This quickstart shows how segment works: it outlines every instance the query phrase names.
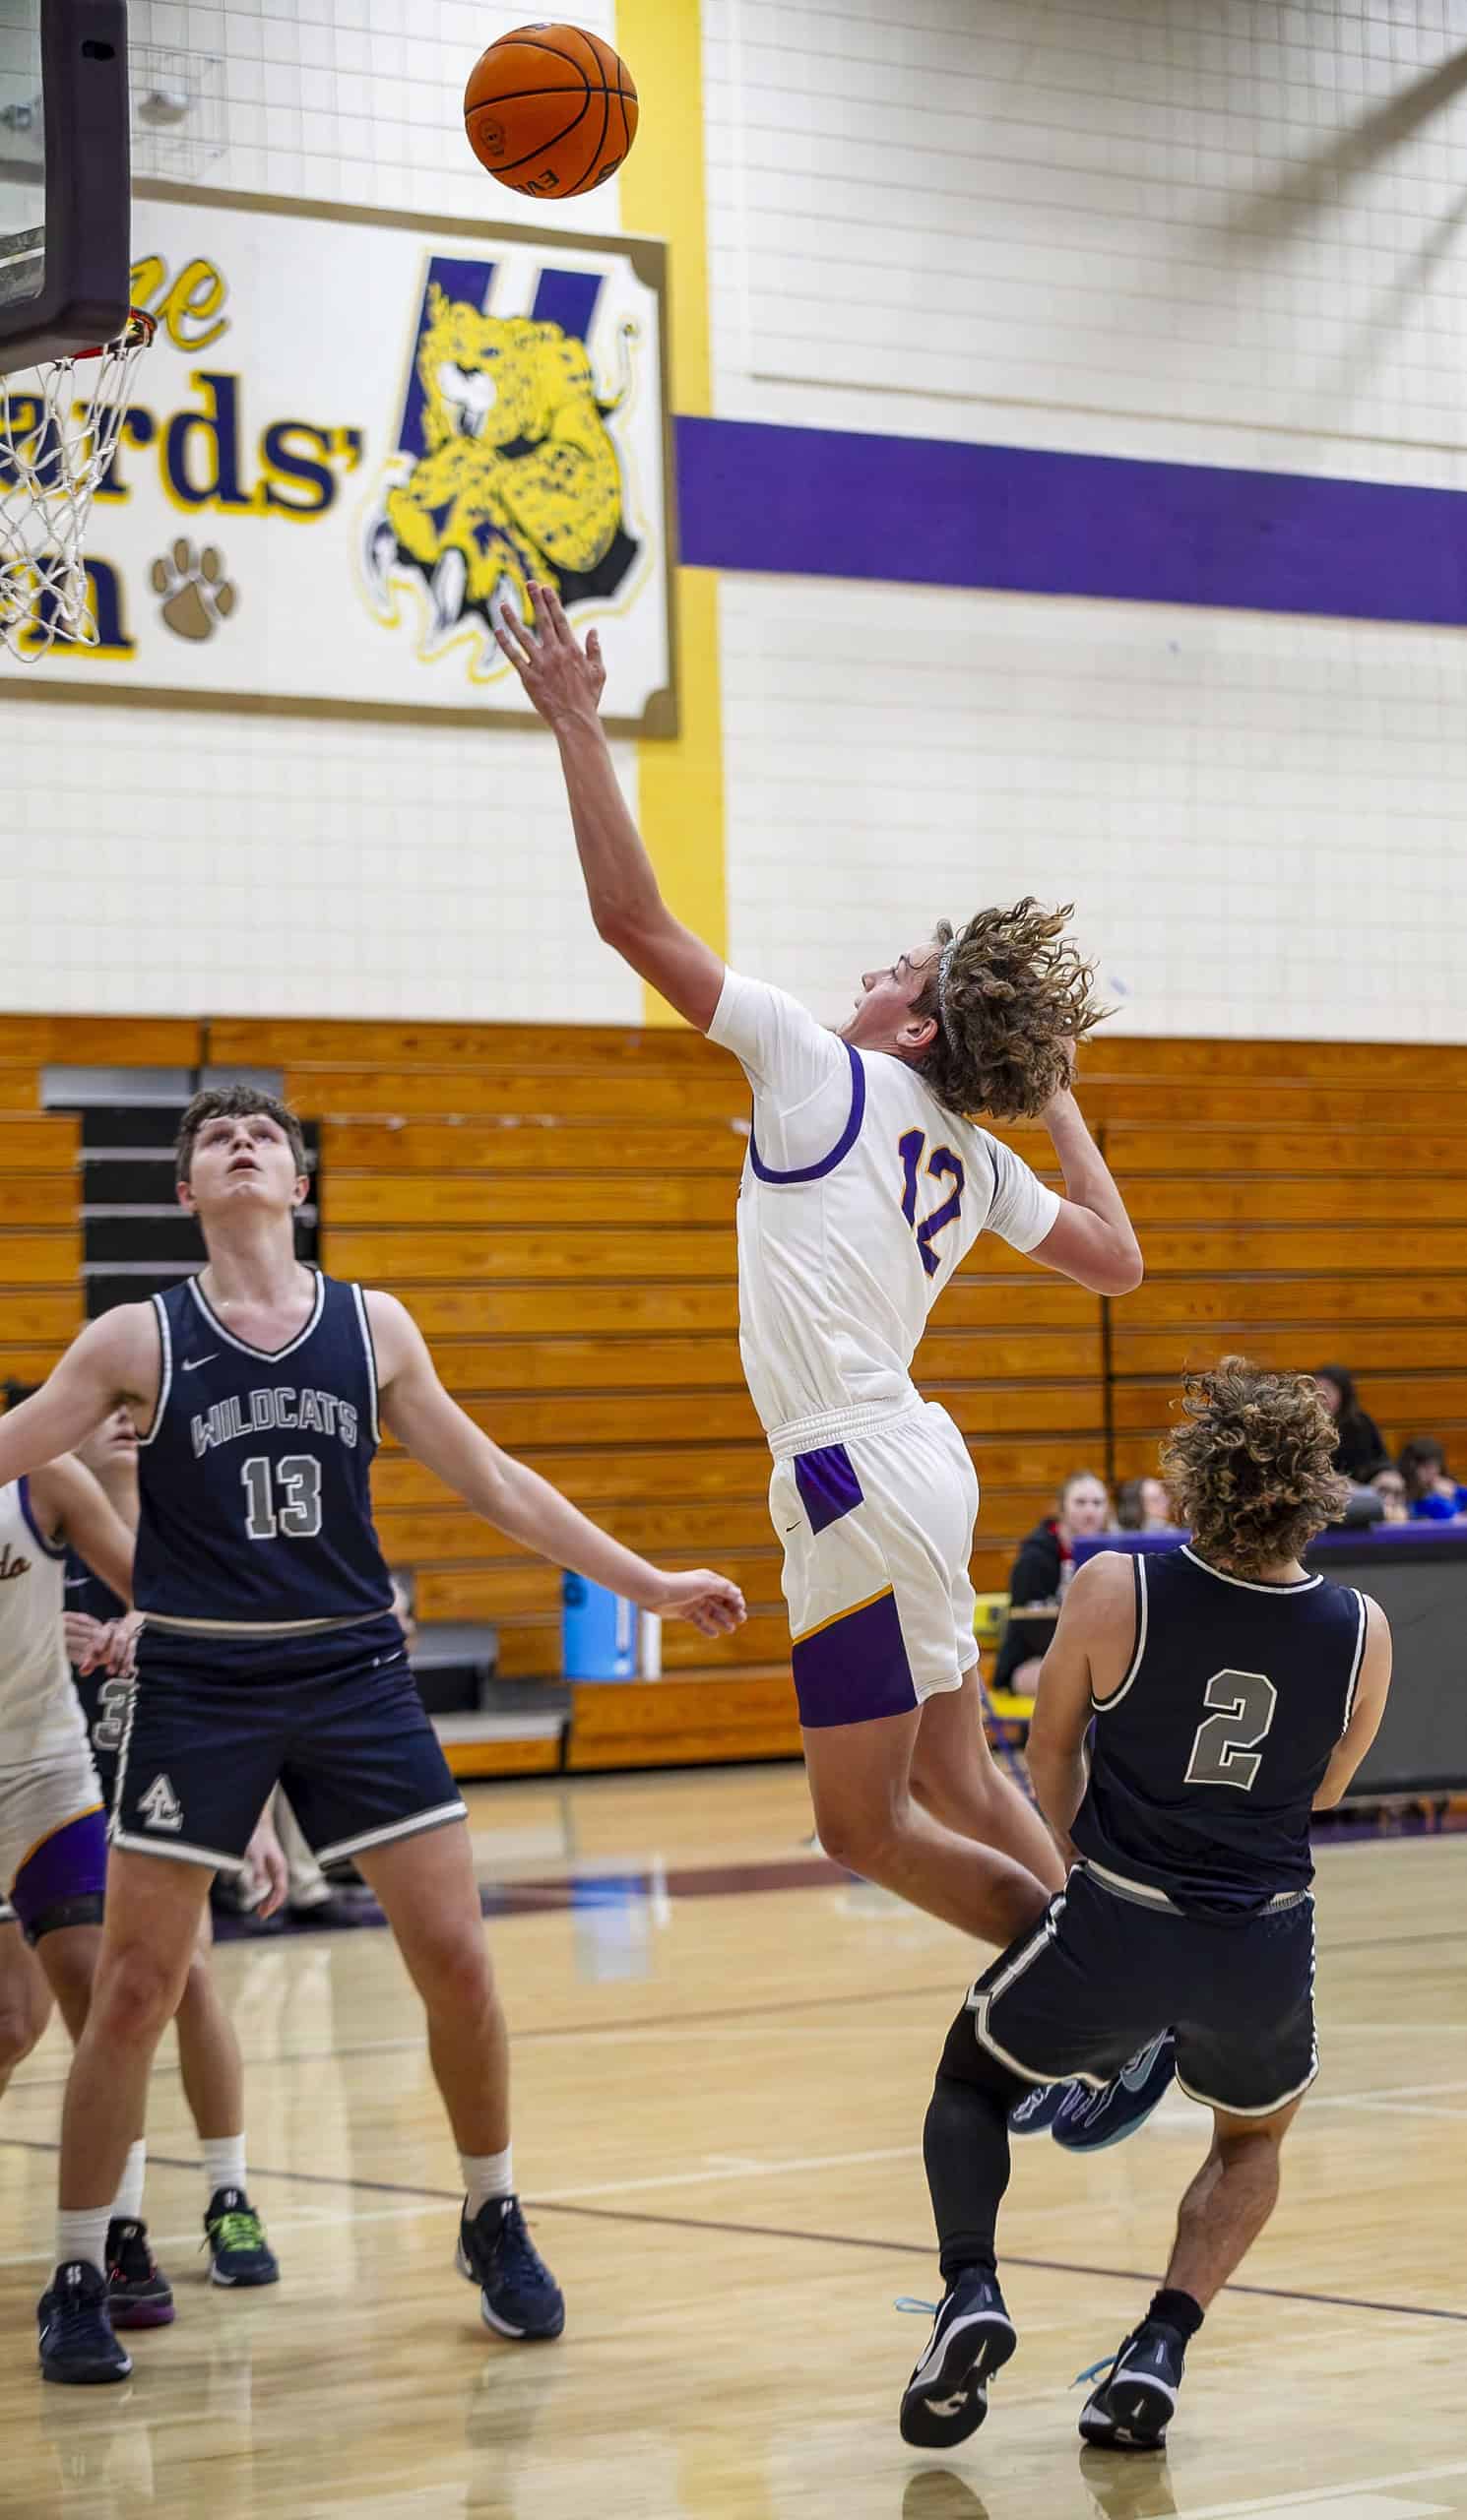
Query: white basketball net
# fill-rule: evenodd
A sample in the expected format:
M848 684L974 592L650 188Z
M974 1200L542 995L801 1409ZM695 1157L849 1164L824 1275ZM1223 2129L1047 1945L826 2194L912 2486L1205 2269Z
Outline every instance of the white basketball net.
M152 318L135 309L118 339L96 352L81 352L0 381L0 641L17 662L33 662L57 641L96 645L98 633L89 605L84 544L95 492L112 463L136 362L157 331Z

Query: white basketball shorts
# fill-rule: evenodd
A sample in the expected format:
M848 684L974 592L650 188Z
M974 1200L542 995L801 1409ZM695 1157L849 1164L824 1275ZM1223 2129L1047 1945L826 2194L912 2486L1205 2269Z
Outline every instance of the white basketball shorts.
M792 1631L792 1660L801 1723L806 1728L830 1727L909 1712L934 1693L956 1690L978 1659L969 1567L979 1496L977 1476L958 1428L940 1404L918 1404L870 1424L857 1412L858 1430L775 1460L769 1507L785 1552L783 1583Z

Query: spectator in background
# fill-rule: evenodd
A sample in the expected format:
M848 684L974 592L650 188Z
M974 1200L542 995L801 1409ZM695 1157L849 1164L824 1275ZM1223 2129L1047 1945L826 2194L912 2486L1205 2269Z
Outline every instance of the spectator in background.
M1175 1530L1179 1528L1170 1497L1163 1481L1154 1476L1128 1480L1120 1484L1116 1497L1116 1520L1120 1531L1143 1533Z
M1389 1455L1375 1423L1360 1406L1352 1374L1340 1364L1317 1367L1313 1376L1321 1397L1336 1424L1336 1444L1332 1467L1357 1485L1370 1484L1377 1472L1389 1466Z
M1409 1514L1412 1520L1448 1520L1467 1510L1467 1488L1459 1484L1447 1471L1443 1447L1436 1439L1417 1435L1403 1444L1397 1463L1404 1484Z
M1405 1524L1411 1519L1405 1481L1399 1468L1389 1466L1376 1473L1371 1483L1381 1499L1383 1507L1382 1520L1388 1524Z
M1105 1481L1095 1473L1080 1471L1071 1475L1060 1491L1056 1513L1038 1525L1021 1544L1010 1578L1008 1622L994 1673L993 1687L1032 1697L1041 1666L1053 1632L1061 1599L1073 1569L1073 1541L1097 1535L1112 1528L1111 1500Z

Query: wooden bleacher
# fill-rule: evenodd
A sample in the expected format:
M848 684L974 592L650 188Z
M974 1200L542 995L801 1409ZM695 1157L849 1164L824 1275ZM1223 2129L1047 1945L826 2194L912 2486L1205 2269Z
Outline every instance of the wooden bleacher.
M734 1207L746 1139L747 1096L734 1063L691 1035L594 1028L0 1017L0 1277L4 1372L42 1372L82 1318L75 1123L38 1112L41 1063L280 1067L295 1107L320 1122L324 1265L400 1292L431 1338L446 1383L473 1416L630 1544L674 1563L717 1562L744 1584L751 1617L737 1638L715 1645L670 1628L663 1686L578 1690L571 1758L579 1766L777 1754L797 1748L776 1546L763 1509L769 1466L737 1364ZM1131 1202L1149 1267L1141 1290L1110 1305L987 1243L943 1299L922 1354L923 1388L948 1406L969 1438L985 1492L974 1582L1001 1590L1017 1543L1075 1466L1126 1476L1151 1466L1180 1366L1237 1346L1276 1362L1351 1364L1390 1440L1429 1427L1467 1460L1467 1129L1455 1126L1467 1049L1100 1039L1082 1063L1082 1100ZM559 1665L558 1579L462 1507L391 1444L376 1474L380 1529L390 1558L416 1569L421 1617L492 1619L506 1676L553 1675ZM1042 1168L1049 1159L1043 1132L1006 1133Z

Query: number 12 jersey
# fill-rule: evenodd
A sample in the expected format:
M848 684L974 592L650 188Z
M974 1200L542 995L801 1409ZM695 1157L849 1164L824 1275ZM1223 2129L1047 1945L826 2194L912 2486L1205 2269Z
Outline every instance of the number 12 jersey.
M1020 1158L980 1127L943 1109L914 1069L890 1054L858 1051L782 991L729 971L709 1036L739 1058L754 1094L753 1123L738 1202L740 1350L751 1398L769 1436L816 1447L828 1425L846 1425L854 1412L874 1420L912 1405L911 1362L934 1299L985 1228L1026 1253L1047 1237L1060 1202Z

